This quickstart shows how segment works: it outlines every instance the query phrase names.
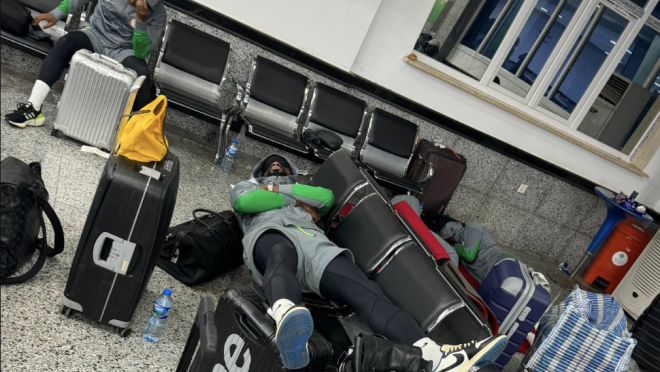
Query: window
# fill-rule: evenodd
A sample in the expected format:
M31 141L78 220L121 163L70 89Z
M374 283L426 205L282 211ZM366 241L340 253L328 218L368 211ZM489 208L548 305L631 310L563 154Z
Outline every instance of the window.
M546 99L541 101L541 106L549 109L555 113L567 119L572 112L616 44L629 22L623 17L605 6L600 6L593 13L588 22L584 27L579 37L561 66L544 95Z
M451 68L442 70L470 77L460 80L532 116L611 154L632 155L653 123L651 119L660 109L660 0L445 0L436 2L414 47L416 51Z

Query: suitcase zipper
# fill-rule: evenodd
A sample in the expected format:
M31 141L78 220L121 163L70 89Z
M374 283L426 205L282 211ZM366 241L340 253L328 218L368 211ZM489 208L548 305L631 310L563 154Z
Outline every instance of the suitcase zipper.
M175 263L175 265L178 261L178 258L180 253L179 246L181 241L187 236L187 232L183 231L180 231L175 241L174 246L174 251L171 257L170 258L170 262Z

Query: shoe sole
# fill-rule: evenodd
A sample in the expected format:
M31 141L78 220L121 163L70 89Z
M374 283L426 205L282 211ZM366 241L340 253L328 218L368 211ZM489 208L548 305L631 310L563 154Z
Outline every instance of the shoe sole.
M508 343L508 338L504 335L499 335L501 336L491 341L491 343L486 346L478 353L474 357L470 359L468 363L462 366L458 372L467 372L473 367L481 368L495 361L499 357L506 347Z
M303 368L308 365L310 360L307 348L307 343L313 332L313 321L311 315L307 309L300 307L291 309L284 317L279 324L276 335L276 342L284 367L288 369L298 369Z
M6 120L12 125L20 128L24 128L27 126L31 126L38 127L44 125L45 121L45 117L40 117L42 118L36 117L38 118L28 120L22 123L12 122L14 121Z

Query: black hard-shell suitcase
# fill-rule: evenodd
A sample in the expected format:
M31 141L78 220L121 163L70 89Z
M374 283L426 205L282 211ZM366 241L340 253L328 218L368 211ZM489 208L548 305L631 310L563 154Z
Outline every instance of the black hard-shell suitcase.
M423 219L434 219L440 217L444 212L453 194L467 169L467 163L465 157L446 147L441 148L426 140L422 140L418 146L417 150L417 154L431 162L434 168L434 173L430 180L423 187L423 193L413 193L423 204ZM414 181L421 181L427 176L428 168L417 156L415 156L408 173L408 178Z
M129 335L132 317L152 274L174 211L178 191L179 177L179 159L169 151L160 162L143 163L134 161L122 156L109 156L90 209L71 268L62 299L63 306L62 310L68 316L71 310L79 311L87 318L119 327L123 336Z
M205 297L200 304L195 322L176 371L204 372L219 371L262 372L276 371L280 372L284 370L276 344L275 337L276 327L273 319L266 313L268 306L265 299L252 288L228 289L220 298L214 313L209 310L211 298ZM332 356L332 345L315 330L308 342L310 361L309 366L295 371L324 372ZM190 362L194 353L195 358Z

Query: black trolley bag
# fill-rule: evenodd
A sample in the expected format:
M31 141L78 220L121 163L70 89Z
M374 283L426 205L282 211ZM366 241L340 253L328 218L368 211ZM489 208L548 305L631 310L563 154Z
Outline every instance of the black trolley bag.
M88 215L71 268L62 298L62 311L68 317L72 310L80 312L87 318L118 327L122 337L129 336L132 317L153 272L172 217L177 197L179 181L179 160L170 150L160 162L138 162L122 156L110 155L102 175Z
M268 304L260 290L248 287L239 289L229 289L221 296L215 309L212 308L212 299L206 295L200 303L197 315L176 371L201 372L224 371L259 372L286 371L282 364L275 340L276 326L274 320L267 313ZM296 370L302 372L321 372L325 370L332 356L332 344L315 330L308 342L310 362L305 368Z

